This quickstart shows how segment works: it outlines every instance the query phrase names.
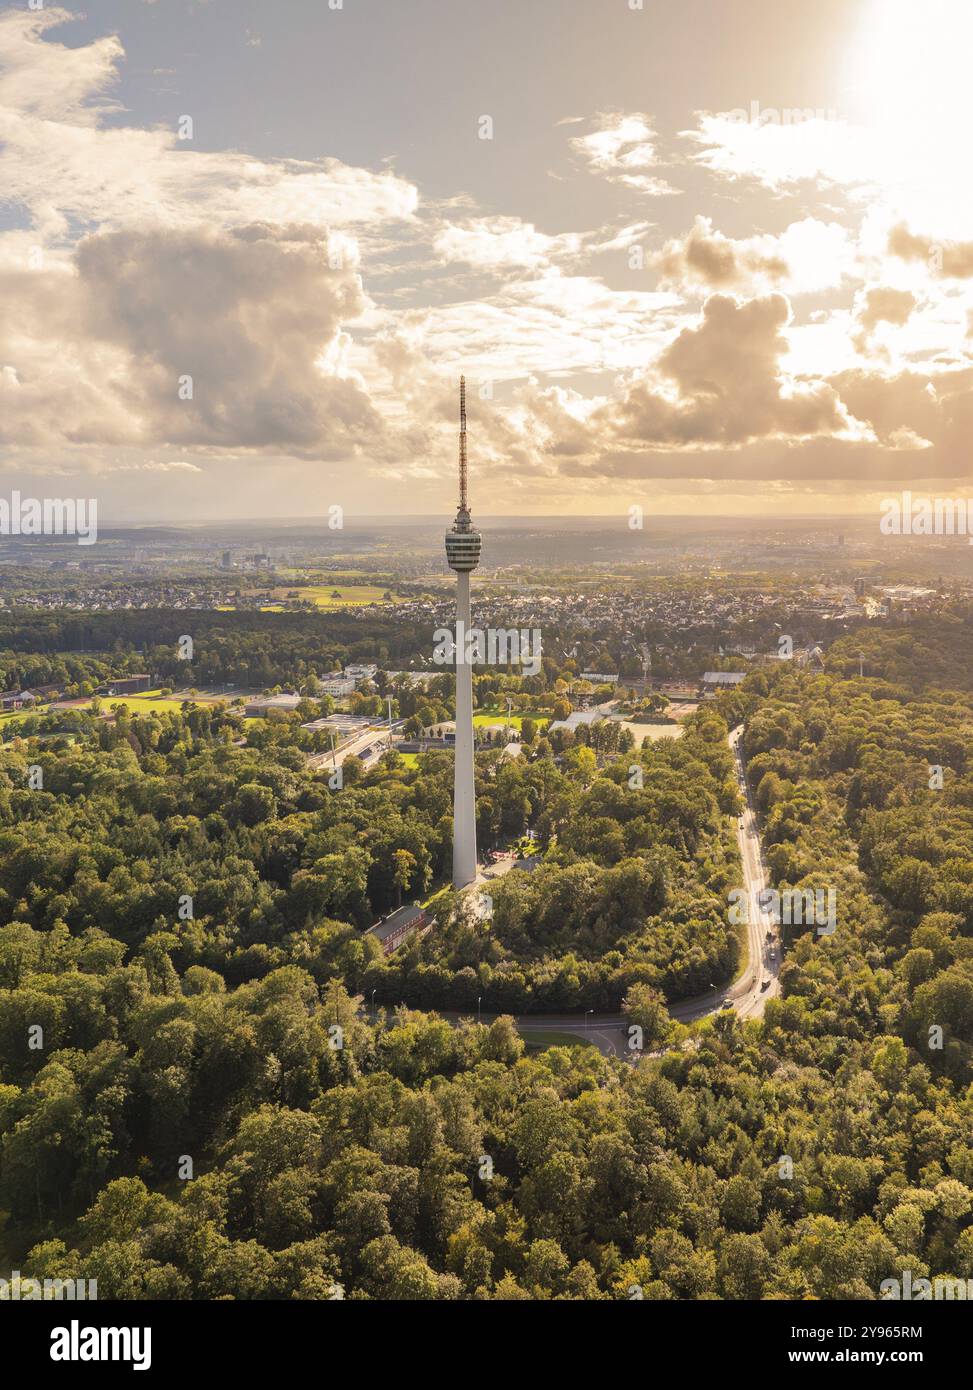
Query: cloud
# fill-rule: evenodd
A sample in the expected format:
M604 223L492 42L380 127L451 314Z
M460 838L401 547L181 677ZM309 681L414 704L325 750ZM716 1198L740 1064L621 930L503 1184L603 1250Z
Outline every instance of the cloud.
M129 230L96 234L79 243L73 277L31 271L0 277L7 308L0 326L0 362L13 364L0 379L0 440L18 443L169 444L237 448L273 448L337 458L381 433L380 421L361 386L346 369L344 323L360 314L366 303L357 276L349 269L335 269L327 240L309 241L306 230L258 227L233 232ZM192 380L192 399L181 399L180 382Z
M652 378L635 383L621 402L606 408L605 419L612 433L627 441L681 448L689 446L738 445L765 438L792 439L831 435L853 437L858 424L848 416L837 393L825 382L806 383L785 379L779 364L788 347L784 331L790 320L790 305L783 295L773 294L743 302L727 295L713 295L706 301L700 325L683 329L657 361ZM674 384L675 392L665 390L661 377Z
M888 242L889 253L907 262L924 262L933 275L949 278L963 279L973 277L973 241L955 242L911 233L905 224L899 223L890 230Z
M69 217L87 226L202 225L227 227L262 220L332 227L410 218L418 205L415 187L391 173L374 173L328 157L316 160L261 159L233 151L199 151L171 130L104 126L104 117L117 109L107 95L124 54L114 36L72 49L42 37L51 29L75 17L59 7L46 11L9 10L0 16L0 167L5 199L22 205L51 238L64 237Z
M533 224L514 217L471 218L466 223L446 223L435 237L434 250L446 261L464 263L482 269L526 268L537 269L548 265L557 257L577 254L582 244L582 236L573 232L553 237L539 232Z
M96 126L103 116L117 110L117 103L106 96L114 81L123 51L117 36L107 36L73 49L41 40L47 31L78 17L61 7L34 10L19 7L0 14L0 117L3 122L5 139L16 133L17 121L46 122L70 121L73 125Z
M587 164L590 170L609 179L654 196L672 195L679 192L664 180L649 172L661 164L655 145L655 133L649 118L641 113L618 114L611 113L599 115L597 128L587 135L572 137L569 145Z
M668 241L653 263L659 271L663 283L679 284L696 282L714 288L732 287L760 276L778 282L788 274L788 264L777 254L763 251L757 241L745 242L735 241L714 230L712 222L708 217L697 216L692 230L683 238Z
M888 194L899 153L866 131L813 111L780 121L703 113L679 162L703 202L683 215L668 197L646 209L645 196L672 194L677 173L646 113L565 116L563 139L587 172L580 203L595 215L564 232L547 219L579 193L578 184L553 188L542 230L515 208L482 208L465 189L422 205L411 181L326 157L296 160L205 149L209 131L182 142L171 129L134 127L114 94L124 54L117 38L55 40L65 9L0 13L0 175L10 228L0 232L0 438L7 460L112 474L113 495L211 502L215 511L290 486L323 499L335 483L413 509L434 504L453 479L457 375L468 373L478 466L500 479L511 502L543 496L559 507L581 492L601 503L604 482L656 476L707 486L737 478L786 485L961 473L973 420L967 286L950 282L973 278L973 242L926 197L900 207ZM192 399L180 399L179 379L192 377ZM915 235L913 225L952 235Z
M920 302L911 291L887 286L872 286L856 295L856 317L859 329L854 339L855 345L860 353L868 352L870 338L881 323L903 328Z
M792 223L780 235L763 234L744 239L733 239L716 230L711 219L699 214L688 234L669 240L650 262L660 273L661 284L675 287L742 290L751 295L779 288L793 295L839 286L854 270L855 253L847 231L836 223L825 223L811 217Z
M111 463L104 465L101 471L108 473L146 472L151 473L177 473L200 474L204 471L199 465L185 460L146 460L118 463Z
M459 297L447 303L410 312L405 323L416 344L432 361L457 373L463 367L476 378L500 382L535 375L630 371L646 364L657 354L685 315L676 296L661 291L612 289L595 276L569 274L557 267L507 281L493 293Z
M697 113L697 126L680 134L700 148L693 161L722 178L733 181L750 178L777 192L811 181L846 186L872 186L878 174L876 145L869 133L824 113L777 112L778 120L746 119L746 113Z

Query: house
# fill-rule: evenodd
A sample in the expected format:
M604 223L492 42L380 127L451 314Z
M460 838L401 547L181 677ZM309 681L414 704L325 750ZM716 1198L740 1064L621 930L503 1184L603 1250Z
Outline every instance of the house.
M7 711L19 710L35 704L37 697L34 692L27 690L17 690L0 693L0 709Z
M427 916L424 910L417 905L402 907L372 928L370 933L379 941L386 956L392 954L407 937L427 924Z

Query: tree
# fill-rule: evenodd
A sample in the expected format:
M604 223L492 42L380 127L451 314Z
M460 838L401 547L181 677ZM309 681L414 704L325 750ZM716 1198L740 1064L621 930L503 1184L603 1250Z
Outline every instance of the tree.
M394 882L397 894L397 906L402 907L402 895L408 888L416 872L418 866L415 858L409 851L402 849L396 849L393 854L394 866Z
M665 1045L673 1034L673 1022L667 1008L665 998L659 991L644 984L633 984L628 990L622 1004L623 1011L630 1022L642 1030L642 1049L652 1051Z

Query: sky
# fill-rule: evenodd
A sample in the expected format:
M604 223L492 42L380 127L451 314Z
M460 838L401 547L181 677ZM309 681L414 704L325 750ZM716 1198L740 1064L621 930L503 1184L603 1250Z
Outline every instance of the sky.
M356 515L449 513L454 508L458 376L468 377L473 515L782 515L873 513L891 492L970 496L973 423L973 215L968 154L973 6L963 0L421 0L87 0L83 7L21 0L0 7L0 487L26 496L97 497L102 519L123 522Z

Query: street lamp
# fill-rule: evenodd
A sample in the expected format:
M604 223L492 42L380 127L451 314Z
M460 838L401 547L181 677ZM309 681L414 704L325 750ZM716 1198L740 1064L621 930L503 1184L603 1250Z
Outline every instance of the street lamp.
M593 1009L589 1009L585 1011L585 1032L589 1031L588 1030L588 1018L594 1011Z
M482 996L478 996L477 1003L477 1021L479 1026L481 1019L481 1002Z

